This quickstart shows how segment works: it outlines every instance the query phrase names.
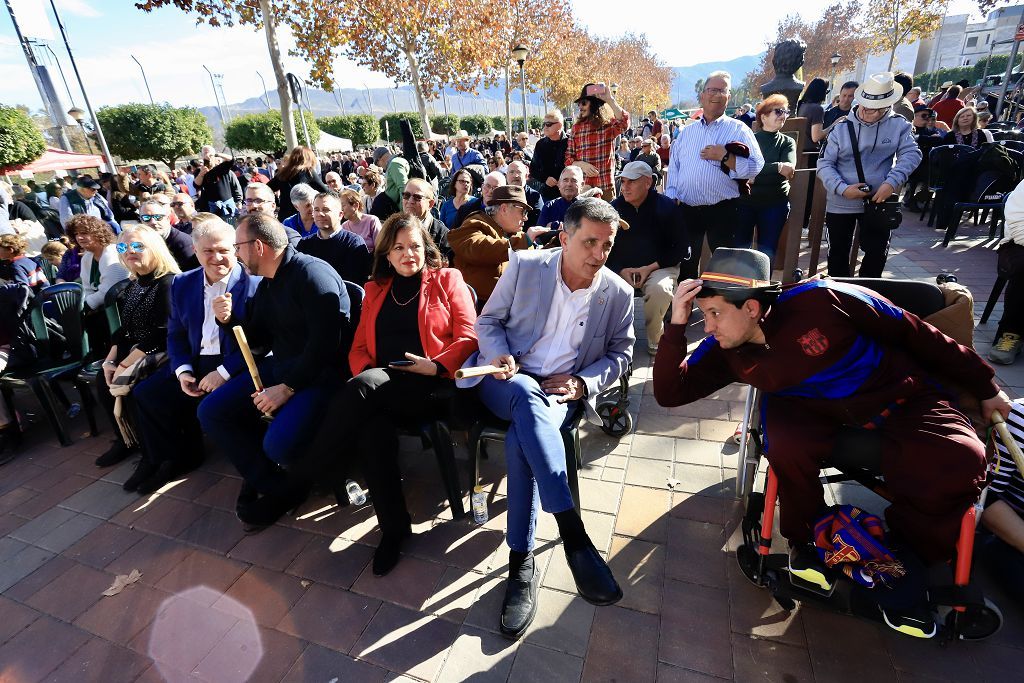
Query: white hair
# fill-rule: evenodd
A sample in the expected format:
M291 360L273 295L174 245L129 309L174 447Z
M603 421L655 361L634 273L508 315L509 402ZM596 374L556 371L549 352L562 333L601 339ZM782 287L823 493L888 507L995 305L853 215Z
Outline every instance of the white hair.
M497 171L488 173L484 178L484 182L489 178L495 180L498 186L505 186L507 182L505 175Z
M198 245L206 237L215 238L222 235L234 239L234 228L219 217L214 217L199 221L194 227L191 236L194 245Z
M508 168L510 169L514 166L519 167L523 170L524 173L528 171L528 166L524 161L516 160L508 164Z
M289 197L293 205L299 202L312 202L319 193L306 183L298 183L290 190Z
M574 165L570 165L565 167L560 175L560 176L567 172L569 172L577 176L581 183L583 182L584 176L583 170L579 167Z
M716 78L724 80L726 82L727 86L731 86L732 77L730 73L726 71L722 70L717 70L710 73L705 80L705 85L706 82Z

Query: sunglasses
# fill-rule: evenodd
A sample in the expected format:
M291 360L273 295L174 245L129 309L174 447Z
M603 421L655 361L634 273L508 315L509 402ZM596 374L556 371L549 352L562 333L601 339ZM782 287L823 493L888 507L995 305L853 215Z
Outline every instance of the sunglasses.
M783 108L774 108L773 113L777 116L787 116L791 114L790 110Z
M557 125L558 121L547 121L543 122L543 127L549 127L555 125Z
M129 248L134 252L140 253L146 251L146 245L137 241L126 243L116 243L116 251L120 254L124 254L128 252Z
M403 200L410 201L414 201L418 202L431 199L428 197L423 195L406 192L403 192L401 196L402 196Z
M172 207L180 207L184 206L184 202L171 202L170 205Z
M139 217L140 221L146 223L154 221L158 221L166 218L166 214L140 214Z

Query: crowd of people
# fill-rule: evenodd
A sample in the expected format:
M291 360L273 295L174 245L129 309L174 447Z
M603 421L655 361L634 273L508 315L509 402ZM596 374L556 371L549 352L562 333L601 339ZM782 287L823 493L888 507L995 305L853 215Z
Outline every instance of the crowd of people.
M321 158L301 145L281 157L234 157L204 146L199 159L166 172L147 164L128 171L0 192L14 222L49 222L38 260L21 234L0 235L6 285L0 292L0 368L27 362L24 317L34 295L52 282L81 282L91 357L100 363L94 386L116 438L95 464L105 468L141 454L123 488L145 495L201 465L208 444L225 453L243 478L235 512L248 533L263 530L306 499L317 484L342 492L351 477L366 482L382 533L372 564L376 576L392 571L412 530L398 459L398 433L440 406L430 398L464 366L493 365L491 374L458 383L507 423L509 574L499 624L508 637L521 637L538 611L538 574L532 551L538 510L554 514L578 592L596 606L616 603L622 591L588 534L570 493L561 429L581 418L600 424L596 399L626 372L634 355L634 297L641 298L648 352L655 358L655 397L668 406L692 401L736 380L786 396L784 419L767 422L783 504L783 533L793 543L792 567L814 572L809 533L823 500L813 484L835 428L851 421L860 425L897 405L914 407L883 427L888 431L922 416L946 423L927 452L943 454L954 494L940 502L905 496L894 504L893 525L932 560L949 559L954 518L976 497L981 467L978 439L923 382L900 383L954 365L985 406L1009 413L1009 405L984 362L908 314L888 320L884 303L816 284L790 299L771 277L800 153L818 152L816 174L826 190L830 275L849 276L855 230L860 225L861 277L881 277L903 189L912 203L923 138L940 134L948 144L983 145L987 116L954 85L929 103L903 74L878 74L861 83L846 83L827 109L828 83L814 78L795 107L806 125L795 138L782 131L792 112L786 96L773 95L727 116L732 77L718 70L705 79L698 114L685 125L661 121L654 110L635 123L602 82L582 87L571 131L561 111L547 112L540 131L480 140L460 130L446 144L426 140L409 156L388 145ZM696 302L710 336L687 361L685 330ZM1022 296L1011 286L1000 334L1024 335L1015 301ZM0 435L15 441L19 428L13 407L0 402ZM917 604L888 606L891 623L921 619ZM887 473L897 485L919 479L918 467L905 463ZM819 416L816 451L807 450L807 413ZM853 343L876 349L837 370ZM1011 242L1024 221L1007 205ZM928 349L927 359L907 356L909 346ZM114 305L121 324L112 329L106 311ZM921 437L910 425L906 444ZM802 461L778 454L803 451ZM713 256L702 264L705 241Z

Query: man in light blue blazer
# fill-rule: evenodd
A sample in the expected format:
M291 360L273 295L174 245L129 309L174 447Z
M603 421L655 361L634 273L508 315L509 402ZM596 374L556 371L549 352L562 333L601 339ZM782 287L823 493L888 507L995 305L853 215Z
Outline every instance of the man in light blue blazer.
M133 389L138 411L140 434L145 454L135 473L124 485L125 489L147 494L201 463L203 456L202 434L196 414L198 402L233 376L246 371L245 363L230 329L217 324L212 311L213 298L229 294L235 309L245 310L261 278L251 275L238 263L234 246L235 230L216 215L199 213L193 219L192 241L201 267L176 276L171 287L171 310L168 323L168 363Z
M510 571L500 622L501 633L516 639L524 633L536 614L538 577L532 553L538 503L556 518L568 562L581 597L596 605L611 605L623 595L611 572L589 538L573 502L567 478L565 451L560 431L581 406L590 422L602 424L595 410L598 394L612 386L628 368L635 339L633 331L633 290L620 278L604 266L618 230L619 215L607 202L590 198L577 201L566 212L560 239L562 249L514 252L476 324L480 350L466 365L492 364L507 370L477 381L482 402L497 416L511 422L505 445L508 474L508 518L507 541L510 548Z

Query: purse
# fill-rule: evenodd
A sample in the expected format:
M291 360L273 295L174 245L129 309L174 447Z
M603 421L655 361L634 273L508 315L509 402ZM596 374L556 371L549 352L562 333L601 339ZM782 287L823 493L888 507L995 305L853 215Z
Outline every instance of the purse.
M901 225L902 215L898 193L894 192L888 199L881 203L874 202L869 199L864 199L864 211L862 219L863 228L879 231L893 231ZM859 182L863 185L867 184L864 175L858 141L853 123L848 120L846 122L852 144L854 160Z

